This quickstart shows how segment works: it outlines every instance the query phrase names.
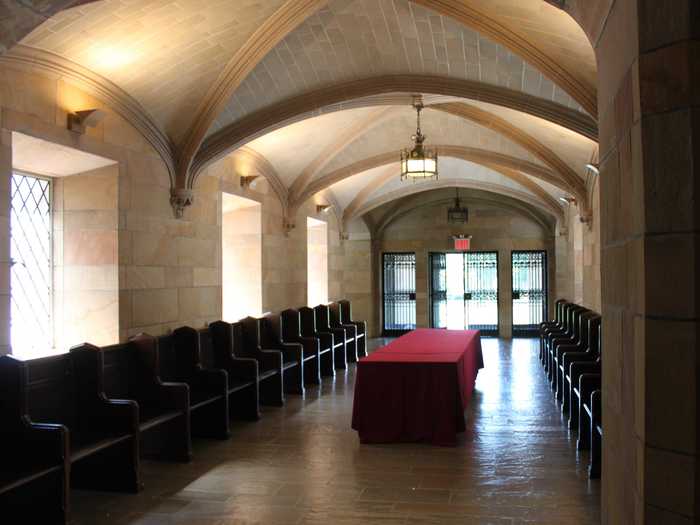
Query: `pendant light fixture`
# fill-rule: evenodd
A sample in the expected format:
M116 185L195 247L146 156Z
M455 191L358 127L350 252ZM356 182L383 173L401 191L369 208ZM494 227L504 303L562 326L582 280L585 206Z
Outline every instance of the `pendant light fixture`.
M461 206L459 195L458 188L456 188L456 192L455 205L449 208L447 216L448 223L468 223L468 208Z
M420 125L420 115L424 107L421 96L415 96L413 105L417 113L417 127L416 134L411 137L414 143L413 149L404 149L401 153L401 180L405 180L410 179L414 181L421 179L438 179L438 156L436 151L431 149L425 148L423 144L426 138L422 133Z

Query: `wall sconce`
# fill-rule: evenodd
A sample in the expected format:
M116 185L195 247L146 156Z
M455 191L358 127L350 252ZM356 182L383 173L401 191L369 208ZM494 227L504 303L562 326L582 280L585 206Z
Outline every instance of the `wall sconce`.
M102 110L94 109L83 110L72 113L68 113L67 118L67 130L83 135L88 127L94 128L104 119L105 114Z
M599 175L600 171L599 166L598 164L591 163L587 163L589 164L586 164L586 168L594 173L594 174Z
M559 197L559 200L565 204L567 205L576 204L576 199L573 197Z
M331 206L332 205L326 204L318 204L320 205L316 205L316 212L319 213L326 213L330 210Z
M249 176L240 176L240 186L244 189L249 188L253 189L254 182L260 177L257 175L251 175Z

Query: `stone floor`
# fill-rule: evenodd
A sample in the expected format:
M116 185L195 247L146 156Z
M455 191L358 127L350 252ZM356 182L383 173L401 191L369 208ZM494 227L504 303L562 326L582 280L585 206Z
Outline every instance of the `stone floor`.
M467 418L467 430L455 449L416 444L361 446L350 426L355 367L319 388L309 388L305 399L289 396L286 407L265 409L261 422L237 424L229 442L195 441L194 461L186 465L148 462L144 463L145 490L138 495L120 495L73 491L74 525L111 523L139 525L178 524L182 525L373 524L400 525L433 524L521 524L584 525L600 523L599 482L589 482L586 475L586 455L578 457L538 363L536 341L483 339L485 369L480 372Z

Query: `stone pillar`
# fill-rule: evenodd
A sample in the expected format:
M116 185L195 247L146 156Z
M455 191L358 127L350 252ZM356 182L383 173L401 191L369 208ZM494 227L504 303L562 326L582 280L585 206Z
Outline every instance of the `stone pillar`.
M10 339L10 223L11 208L10 185L12 170L12 132L0 129L0 355L11 354Z
M603 421L605 432L603 458L603 524L697 524L700 517L699 409L698 324L698 236L700 196L697 183L700 160L700 114L697 108L700 97L700 48L698 44L700 7L694 0L617 0L612 7L596 47L599 69L599 113L601 160L601 243L603 326Z

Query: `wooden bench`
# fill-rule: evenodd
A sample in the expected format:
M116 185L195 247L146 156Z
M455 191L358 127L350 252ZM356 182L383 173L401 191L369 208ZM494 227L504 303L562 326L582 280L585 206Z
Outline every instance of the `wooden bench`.
M309 376L316 384L320 383L320 378L318 366L318 353L314 351L309 355L305 355L303 346L298 343L283 343L281 339L281 330L279 316L274 314L269 314L258 319L259 333L259 343L262 351L277 351L282 354L284 392L303 396L305 392L305 368L308 364L312 370Z
M163 382L160 375L158 344L156 338L146 335L139 335L125 343L107 346L103 348L105 363L105 389L110 396L135 400L139 407L139 423L142 453L148 457L188 462L192 457L189 386L185 383Z
M338 302L340 309L340 319L342 324L352 324L356 326L357 330L356 338L357 352L358 357L367 357L367 330L366 321L356 321L352 319L352 310L350 301L346 300L340 300Z
M281 351L263 351L260 345L260 329L258 319L250 317L232 324L233 338L233 350L236 357L245 357L254 359L258 362L260 403L264 405L284 406L283 361ZM216 323L212 323L209 328L213 330Z
M598 360L591 362L573 362L570 367L571 373L571 382L575 385L572 394L572 416L575 411L578 421L575 428L578 430L577 450L589 450L591 442L591 415L592 407L590 406L591 396L594 391L601 389L601 379L602 375L601 366L601 361L602 349L601 345L602 337L602 326L598 331L599 342L598 353ZM576 410L573 409L574 405L577 406Z
M191 430L193 436L225 439L230 436L228 397L228 374L222 369L205 369L202 364L200 353L200 333L191 327L180 327L171 334L158 337L161 377L166 381L186 383L189 387L190 401Z
M310 337L318 339L320 350L323 356L326 351L330 351L331 357L326 360L332 360L333 366L333 371L331 375L335 375L335 369L342 369L346 368L346 356L344 344L344 338L336 336L328 329L324 331L317 326L316 321L316 315L314 309L307 307L302 307L298 309L300 320L300 328L302 337Z
M579 406L577 394L575 392L579 384L578 382L581 374L588 372L597 373L600 369L601 331L601 319L597 318L593 318L589 322L588 328L589 332L589 348L584 352L572 352L563 354L562 358L563 368L567 371L566 380L567 384L564 405L567 405L569 417L568 424L569 429L576 430L579 428Z
M586 311L578 317L577 337L575 342L571 343L561 343L553 347L553 363L555 396L558 401L563 401L564 393L567 385L564 371L563 360L563 354L573 352L585 352L589 346L589 342L588 338L589 334L589 322L593 319L601 317L593 311Z
M251 420L260 420L259 397L259 374L258 363L257 359L236 356L234 346L234 332L233 325L222 321L211 323L208 328L199 330L200 351L206 366L225 370L228 375L228 389L230 417L234 419Z
M303 345L305 356L313 353L317 354L318 370L319 375L323 377L331 376L335 376L333 354L333 346L332 335L327 334L323 337L323 341L320 337L302 335L301 324L301 316L298 310L288 309L280 313L281 335L282 341L286 343L297 343ZM312 334L316 330L311 330Z
M69 509L69 439L68 430L64 425L35 423L29 418L27 396L28 374L27 364L10 356L0 357L0 445L5 453L0 471L0 508L4 518L10 523L33 523L62 524L66 522Z
M342 347L342 357L336 353L335 358L335 365L336 369L347 369L348 357L346 331L342 328L330 327L330 319L329 310L327 305L317 305L313 310L316 328L321 333L329 333L333 335L335 344L339 343Z
M554 320L544 322L539 325L539 359L544 364L545 355L544 352L544 339L548 331L560 328L562 325L564 317L564 307L567 303L567 301L563 299L556 300L555 309L555 316Z
M334 329L341 329L345 331L345 335L347 358L348 363L356 363L358 359L357 342L357 337L358 327L353 324L346 324L341 321L341 313L340 306L337 302L333 302L327 305L321 305L326 307L330 327Z

